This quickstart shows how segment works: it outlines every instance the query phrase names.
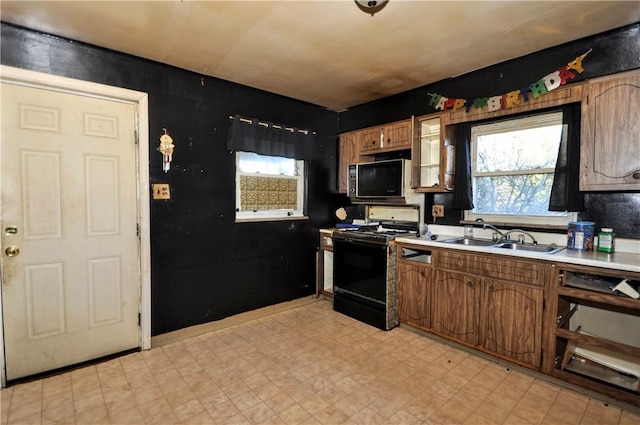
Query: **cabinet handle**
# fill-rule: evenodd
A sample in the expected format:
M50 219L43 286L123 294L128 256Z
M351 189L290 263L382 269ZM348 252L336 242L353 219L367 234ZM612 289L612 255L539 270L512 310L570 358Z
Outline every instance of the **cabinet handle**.
M640 172L634 172L632 176L633 178L637 180L640 179Z
M473 288L475 286L473 281L468 281L467 284L469 287Z
M495 292L496 288L494 284L491 284L489 287L489 291L491 292Z

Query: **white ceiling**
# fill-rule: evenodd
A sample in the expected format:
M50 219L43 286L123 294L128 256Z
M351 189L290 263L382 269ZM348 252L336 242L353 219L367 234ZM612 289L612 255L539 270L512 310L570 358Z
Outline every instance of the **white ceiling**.
M637 0L625 1L427 1L391 0L374 16L361 11L353 0L237 1L16 1L1 0L0 6L1 19L6 22L112 49L312 103L337 111L418 87L570 41L640 21L640 4Z

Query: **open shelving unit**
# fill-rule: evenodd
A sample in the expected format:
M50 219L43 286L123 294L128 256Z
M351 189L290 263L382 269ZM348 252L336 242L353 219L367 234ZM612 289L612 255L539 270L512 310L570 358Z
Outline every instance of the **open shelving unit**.
M551 372L554 376L601 393L611 398L635 405L640 407L640 300L611 290L617 283L625 279L635 285L640 279L640 273L636 273L580 266L558 265L557 310L556 328L554 329L555 355L554 368Z

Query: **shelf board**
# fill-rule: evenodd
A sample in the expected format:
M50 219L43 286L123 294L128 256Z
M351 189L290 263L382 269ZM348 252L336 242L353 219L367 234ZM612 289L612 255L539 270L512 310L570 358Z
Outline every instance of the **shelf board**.
M591 361L578 356L574 356L571 361L569 361L565 367L566 370L605 382L625 389L637 392L639 391L639 381L637 377L620 373Z
M566 286L558 286L558 295L563 296L569 296L574 298L620 306L640 311L640 300L634 299L629 297L613 295L592 291L568 287Z
M611 341L601 338L560 328L555 330L555 332L557 337L576 342L583 342L587 344L601 347L640 358L640 348L627 345Z

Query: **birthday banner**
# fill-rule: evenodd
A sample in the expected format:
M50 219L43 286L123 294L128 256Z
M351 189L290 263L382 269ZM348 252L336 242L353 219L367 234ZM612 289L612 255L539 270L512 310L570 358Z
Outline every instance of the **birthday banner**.
M520 89L496 96L468 99L449 98L435 93L427 93L430 97L429 105L439 110L451 110L455 111L464 107L468 113L473 108L487 108L488 112L496 111L520 105L523 101L527 102L532 95L535 100L540 96L552 91L572 80L576 75L573 71L579 73L583 73L582 61L593 49L589 49L586 53L576 58L565 66L556 71L549 74L538 81Z

